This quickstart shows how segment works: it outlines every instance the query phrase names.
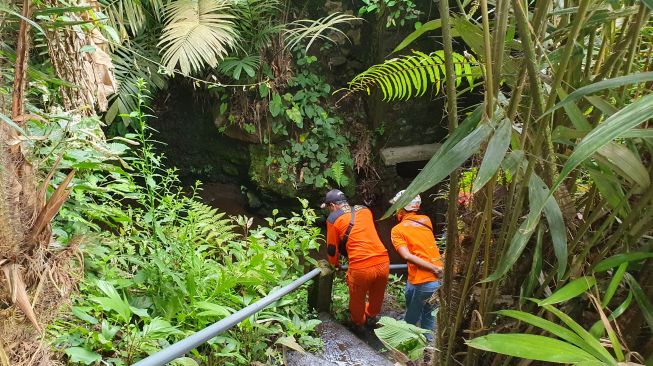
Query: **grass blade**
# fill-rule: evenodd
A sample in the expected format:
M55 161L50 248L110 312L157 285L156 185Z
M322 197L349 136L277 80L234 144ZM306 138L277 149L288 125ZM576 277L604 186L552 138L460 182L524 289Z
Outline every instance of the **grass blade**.
M594 267L593 272L603 272L609 269L619 266L623 263L627 262L638 261L649 258L653 258L653 253L643 252L632 252L628 253L618 254L608 258L601 261Z
M602 300L602 307L605 308L610 302L623 278L628 266L628 262L625 262L620 265L618 269L615 273L609 284L604 296Z

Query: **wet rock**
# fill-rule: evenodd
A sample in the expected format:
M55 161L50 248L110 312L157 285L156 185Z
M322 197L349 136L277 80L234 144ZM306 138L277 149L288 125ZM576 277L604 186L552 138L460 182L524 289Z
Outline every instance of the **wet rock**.
M328 361L340 366L393 366L394 363L382 355L375 349L352 333L345 327L337 322L331 317L325 314L321 314L319 319L323 322L317 327L317 331L324 342L324 353L318 356Z
M307 353L302 354L296 351L290 350L286 350L284 357L285 361L285 365L290 366L314 366L318 365L331 366L340 366L336 363L333 363L328 361L323 358Z

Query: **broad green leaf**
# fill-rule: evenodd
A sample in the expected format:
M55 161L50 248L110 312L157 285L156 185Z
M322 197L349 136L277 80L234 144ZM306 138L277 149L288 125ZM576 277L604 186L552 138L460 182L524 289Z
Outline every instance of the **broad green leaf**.
M98 303L106 311L114 311L125 321L129 321L132 314L129 303L120 296L115 288L109 283L100 279L97 284L100 289L108 297L90 297L90 300Z
M550 296L542 300L538 301L538 305L542 306L560 303L576 297L582 294L596 284L596 278L589 276L584 276L576 279L568 283L564 286L556 291Z
M382 219L389 217L399 208L404 206L416 195L432 187L444 179L454 170L461 166L465 161L479 150L481 145L488 138L493 129L487 124L483 124L463 138L462 133L458 134L454 133L447 142L445 142L436 155L429 161L425 167L411 183L408 187L403 195L386 212ZM459 129L465 125L464 129L465 133L469 125L478 123L477 117L480 121L480 114L475 111L472 116L461 125ZM462 137L455 145L450 147L449 140L455 140Z
M94 317L88 314L86 311L92 309L90 308L84 308L73 306L72 308L72 312L76 317L89 323L93 325L98 324L98 320Z
M653 0L642 0L642 3L646 5L649 9L649 10L653 11Z
M485 55L484 49L485 51L484 43L483 32L481 28L463 17L451 17L451 23L453 27L457 33L463 40L472 50L476 55Z
M403 49L409 45L423 34L429 31L441 28L441 19L436 19L427 22L423 24L420 28L414 31L405 38L400 43L392 52L393 53L397 52Z
M602 147L615 138L627 131L637 126L653 116L653 94L642 97L631 104L625 107L607 119L583 138L576 147L563 168L556 183L553 188L555 190L573 169L596 152Z
M508 316L532 325L544 330L566 341L576 345L582 348L585 344L584 340L572 331L550 321L526 312L514 310L501 310L496 312L501 315Z
M626 272L625 278L629 285L636 301L640 308L644 317L647 322L650 329L653 329L653 306L649 300L639 284L632 275Z
M555 315L561 320L572 330L578 334L587 344L587 348L583 348L589 352L600 360L611 366L616 366L617 362L601 343L597 340L587 331L569 316L551 305L543 305L544 308Z
M576 363L586 361L598 361L595 357L583 350L568 343L552 338L537 335L527 334L489 334L489 335L478 337L466 342L467 345L473 348L527 359L550 362L565 363Z
M629 148L624 145L613 142L609 142L598 150L595 156L611 167L611 168L629 181L638 185L643 189L649 187L650 183L650 178L647 169L642 162Z
M620 265L618 269L615 273L608 286L602 300L602 307L605 308L610 302L623 278L628 266L628 262L625 262Z
M653 253L647 252L632 252L626 253L618 254L600 261L593 269L594 272L603 272L611 268L619 266L623 263L627 262L638 261L649 258L653 258Z
M506 118L500 124L490 140L487 148L476 179L473 183L473 193L477 192L494 176L505 156L509 146L512 129L512 124L510 120Z
M101 355L81 347L72 347L65 349L65 353L69 356L72 363L81 363L87 365L91 365L96 363L102 360Z
M552 112L587 95L592 94L605 89L613 89L624 85L635 84L649 81L653 81L653 72L645 72L641 73L636 73L625 76L604 80L579 88L570 94L545 113L547 114ZM653 2L653 0L642 0L644 1Z

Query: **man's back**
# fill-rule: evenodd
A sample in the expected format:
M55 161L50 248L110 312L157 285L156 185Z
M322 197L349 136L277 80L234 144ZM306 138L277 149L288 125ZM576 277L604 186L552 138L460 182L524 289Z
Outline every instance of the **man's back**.
M354 206L354 223L349 234L346 247L347 253L349 260L349 268L358 269L370 267L382 263L389 262L387 251L380 239L376 230L372 213L366 206ZM328 249L329 253L329 260L332 264L336 264L338 260L339 246L345 235L350 224L352 215L350 206L346 206L331 213L328 218L327 223L327 246L332 248L335 246L335 254L333 249Z
M431 220L426 216L413 213L408 213L403 217L401 222L392 229L391 234L393 245L397 248L405 245L411 253L435 265L442 265L439 251L433 234ZM410 283L415 284L438 280L436 275L412 263L408 263L408 279Z

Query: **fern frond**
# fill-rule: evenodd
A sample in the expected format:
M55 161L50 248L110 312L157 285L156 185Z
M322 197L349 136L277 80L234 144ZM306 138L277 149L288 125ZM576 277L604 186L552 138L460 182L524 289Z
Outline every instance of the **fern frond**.
M227 49L235 47L237 36L232 19L236 18L228 13L229 5L226 1L214 0L178 0L166 4L166 24L164 28L158 45L162 46L163 62L168 69L180 68L182 73L186 75L200 70L207 65L213 67L227 55Z
M188 208L189 214L187 221L192 225L192 229L195 235L196 240L196 244L207 244L211 247L218 248L227 243L240 237L237 231L238 227L233 220L229 218L225 218L226 214L214 208L196 200L190 199L188 203Z
M440 50L429 54L417 51L412 51L413 54L387 60L382 64L374 65L351 80L346 89L349 93L365 91L369 96L374 88L380 89L383 95L383 99L387 101L396 100L407 100L413 97L423 96L432 84L435 88L437 94L441 90L441 85L445 80L444 51ZM456 85L460 84L465 78L472 88L476 79L481 76L479 62L471 55L466 57L458 53L453 54L456 79Z

